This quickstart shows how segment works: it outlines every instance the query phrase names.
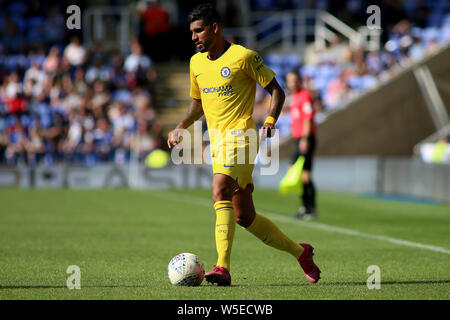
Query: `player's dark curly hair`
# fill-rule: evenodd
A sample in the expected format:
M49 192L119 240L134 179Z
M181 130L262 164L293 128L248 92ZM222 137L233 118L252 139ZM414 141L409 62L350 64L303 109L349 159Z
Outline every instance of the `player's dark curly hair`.
M221 19L220 15L213 5L209 3L203 3L193 8L191 12L188 17L190 23L191 23L198 20L204 20L202 21L207 25L211 25L215 22L217 23L221 23Z

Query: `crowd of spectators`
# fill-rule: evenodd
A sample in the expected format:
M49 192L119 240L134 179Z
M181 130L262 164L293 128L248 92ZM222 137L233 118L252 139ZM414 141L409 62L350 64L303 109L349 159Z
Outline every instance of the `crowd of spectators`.
M130 45L131 53L124 58L118 53L105 55L99 43L89 50L82 46L78 38L74 37L70 43L61 50L59 46L53 46L48 50L48 54L27 54L19 66L8 59L15 56L2 56L2 64L4 71L0 84L0 162L8 164L26 163L35 164L40 162L51 164L63 161L74 163L91 165L99 162L108 161L123 163L129 159L131 149L138 153L141 159L152 150L161 145L161 126L158 122L152 102L152 85L156 77L152 60L142 53L142 47L135 38Z

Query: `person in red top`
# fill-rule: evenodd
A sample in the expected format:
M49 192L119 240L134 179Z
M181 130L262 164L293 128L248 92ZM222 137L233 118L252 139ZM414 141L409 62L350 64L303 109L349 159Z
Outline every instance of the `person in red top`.
M286 85L291 94L290 114L291 118L291 127L292 135L295 140L296 148L292 158L292 163L296 162L299 156L305 156L305 161L301 175L301 179L303 183L303 193L301 196L303 204L293 216L304 219L317 218L316 201L315 202L316 195L315 188L312 179L311 174L313 157L316 145L316 125L314 121L314 116L313 101L309 92L302 85L302 79L300 75L297 71L291 71L286 76Z
M140 15L142 29L140 41L144 47L144 52L156 61L163 61L168 59L169 57L166 50L170 40L170 28L169 15L165 8L161 4L161 0L146 0L146 6L141 10Z

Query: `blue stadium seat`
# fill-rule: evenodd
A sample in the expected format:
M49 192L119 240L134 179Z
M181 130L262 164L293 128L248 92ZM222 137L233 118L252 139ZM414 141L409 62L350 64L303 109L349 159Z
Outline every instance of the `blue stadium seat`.
M354 77L350 77L347 81L348 85L353 89L361 89L362 87L362 85L360 77L356 76L352 76Z
M277 65L271 65L273 66L268 66L276 73L277 77L282 77L284 74L284 72L281 66Z
M435 27L428 27L423 30L422 37L422 41L424 41L427 45L430 41L434 40L437 40L439 37L440 29L439 29Z
M29 127L31 124L31 120L32 120L29 116L25 114L20 117L20 120L23 126L25 127Z
M52 123L52 116L50 106L46 103L40 103L35 106L35 111L39 116L41 123L42 127L47 129L51 127Z
M121 102L126 103L130 102L132 99L132 95L130 91L128 90L120 89L115 91L114 91L112 96L112 100Z
M416 0L408 0L404 2L404 8L406 16L411 19L414 15L418 5Z
M6 128L7 130L7 126L6 117L5 119L2 115L2 117L0 117L0 132L3 132Z
M286 87L285 74L284 76L278 75L277 74L276 78L279 84L282 88L287 89Z
M330 65L323 65L318 68L318 74L322 77L328 78L329 79L335 77L339 74L340 69Z
M450 41L450 24L447 26L446 26L443 28L441 34L440 32L440 37L439 42L442 43L446 43Z
M23 17L19 16L15 16L11 17L11 19L17 26L18 27L18 31L23 35L26 31L27 27L27 22Z
M444 16L441 12L437 11L439 12L434 12L431 14L429 16L427 20L427 25L430 27L440 27L442 23L444 20Z
M418 27L412 27L411 30L411 35L415 37L422 38L423 29Z
M279 67L281 68L283 64L283 58L281 55L277 54L268 54L263 57L264 62L270 67Z
M446 24L450 24L450 13L447 13L444 18L443 24L446 25Z
M6 56L3 62L4 63L4 67L10 72L16 71L17 69L18 60L16 55L9 55L11 56Z
M312 65L304 65L301 69L301 73L302 77L310 76L313 77L317 74L317 67Z
M375 86L377 82L377 78L372 75L365 75L360 78L361 80L361 88L365 89L369 89Z
M290 70L299 68L301 66L302 62L301 58L299 55L295 54L288 54L284 56L284 67L290 71Z
M319 91L322 91L327 89L329 82L331 79L324 77L317 77L313 79L314 84Z
M45 23L45 18L40 16L36 16L28 19L27 26L30 32L30 29L33 29L42 25Z
M27 5L24 3L20 1L15 1L13 2L7 6L6 10L10 16L23 16L25 13L27 9Z
M42 69L42 67L46 57L44 56L46 55L32 55L28 57L30 66L32 63L37 62Z

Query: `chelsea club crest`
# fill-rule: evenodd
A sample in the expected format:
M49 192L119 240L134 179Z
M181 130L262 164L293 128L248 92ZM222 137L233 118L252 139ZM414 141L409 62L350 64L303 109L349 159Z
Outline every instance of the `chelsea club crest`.
M230 69L227 67L223 67L221 70L221 76L225 78L229 77L229 76L231 73Z

